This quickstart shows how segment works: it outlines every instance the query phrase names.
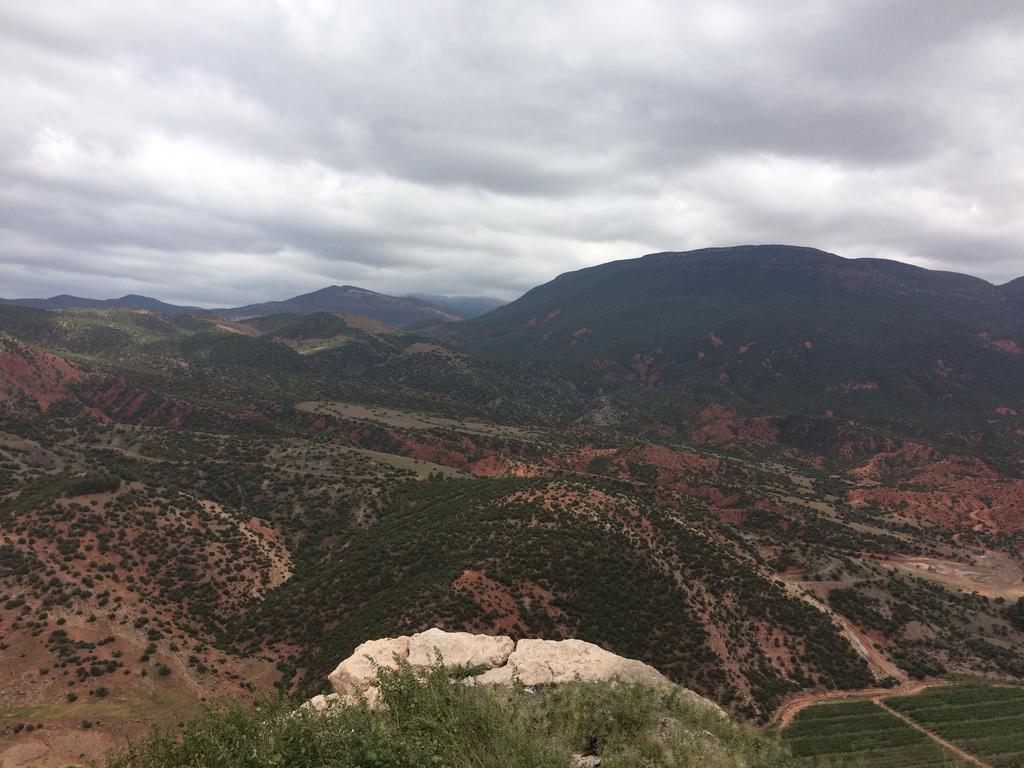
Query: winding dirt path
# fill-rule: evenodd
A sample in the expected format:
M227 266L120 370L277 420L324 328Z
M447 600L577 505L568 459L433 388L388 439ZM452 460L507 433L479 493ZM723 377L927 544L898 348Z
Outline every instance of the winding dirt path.
M968 511L968 516L975 524L973 527L974 532L983 531L995 532L998 528L992 519L990 509L978 510L973 508Z
M948 681L940 680L908 681L892 688L872 688L853 690L841 690L805 693L798 694L785 702L774 712L769 724L776 726L781 730L789 726L797 714L805 708L830 701L868 699L874 701L883 697L915 695L928 688L948 685Z
M959 759L982 768L992 768L991 765L964 751L955 745L917 723L907 716L885 704L880 696L871 699L874 704L926 736L942 747L956 755Z
M907 683L908 677L906 673L886 657L869 636L844 616L837 612L806 588L803 582L782 578L777 580L790 594L828 616L840 634L867 663L878 678L891 677L903 684Z

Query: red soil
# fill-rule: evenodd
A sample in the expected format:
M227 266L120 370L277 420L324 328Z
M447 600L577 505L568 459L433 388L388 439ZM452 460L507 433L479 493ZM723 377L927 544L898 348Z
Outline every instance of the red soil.
M941 454L929 447L915 443L908 443L898 449L879 453L849 473L861 485L847 492L847 500L854 505L875 505L910 518L921 518L951 530L967 528L992 532L1012 531L1024 528L1024 480L1005 478L978 458L953 454Z
M85 377L85 372L63 358L10 341L0 339L0 402L20 397L33 399L40 409L44 411L57 402L74 396L68 385Z
M759 443L775 443L778 438L778 430L770 417L739 417L731 409L719 404L711 404L703 409L697 416L699 425L690 431L690 437L693 442L700 444L722 444L735 441L743 441Z
M1003 352L1016 355L1024 354L1024 349L1015 341L1008 339L997 339L991 333L985 332L979 334L979 338L988 346Z

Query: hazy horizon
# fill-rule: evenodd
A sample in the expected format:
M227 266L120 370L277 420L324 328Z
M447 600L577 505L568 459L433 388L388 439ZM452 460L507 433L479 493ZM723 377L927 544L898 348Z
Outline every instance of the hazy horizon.
M163 296L134 293L116 295L87 295L65 291L45 296L6 296L0 295L0 300L47 300L67 296L81 299L98 300L122 299L131 296L141 296L145 298L154 299L178 306L193 306L205 309L224 309L247 305L293 298L333 287L351 287L378 293L383 293L364 286L359 286L331 284L297 294L281 295L270 295L266 298L261 298L235 305L224 303L202 303L189 301L175 302L164 301ZM386 295L397 295L404 298L422 298L428 296L449 299L499 299L495 296L455 294L440 294L425 292L412 292L407 294L382 294Z
M455 292L441 293L430 291L412 291L407 293L391 294L363 285L332 283L295 294L281 295L269 293L267 288L256 294L261 297L243 301L235 305L223 302L168 301L158 294L140 294L136 292L116 295L89 295L63 291L45 296L10 296L0 295L0 300L44 300L58 298L64 296L93 300L121 299L131 295L138 295L180 306L194 306L203 309L225 309L252 304L264 303L288 299L334 287L351 287L383 294L411 298L420 298L428 301L432 298L461 299L491 299L510 302L520 297L522 293L509 298L499 297L493 294L470 294ZM999 282L985 281L995 286L1004 285L1024 276L1024 274ZM983 280L985 278L954 270L938 270L949 271ZM709 248L728 248L733 246L711 246ZM644 254L626 258L642 258ZM842 254L834 254L846 259ZM870 257L852 257L856 258L872 258ZM551 279L558 276L554 274Z
M447 2L439 5L226 0L140 7L97 0L73 4L45 2L0 5L0 53L9 108L0 120L0 295L13 298L72 294L105 298L135 293L198 306L238 305L347 283L394 295L422 292L513 297L565 271L651 252L743 243L796 242L851 257L882 257L1004 282L1024 274L1024 151L1018 139L1024 108L1024 6L1004 1L971 6L953 0L861 3L643 2L624 8L577 2L559 4Z

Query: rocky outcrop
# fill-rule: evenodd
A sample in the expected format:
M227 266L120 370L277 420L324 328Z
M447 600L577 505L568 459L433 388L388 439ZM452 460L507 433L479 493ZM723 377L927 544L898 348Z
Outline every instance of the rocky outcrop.
M393 668L403 660L415 668L432 666L440 658L445 667L477 672L463 681L468 685L510 687L517 681L529 687L555 685L574 681L640 683L653 688L676 689L685 698L697 705L721 711L717 705L688 689L678 687L654 668L638 660L621 657L593 644L574 639L558 641L534 639L515 641L506 636L475 635L463 632L447 632L434 628L414 635L374 640L363 643L328 676L334 694L314 697L306 705L319 711L328 708L332 702L352 701L363 695L372 705L377 699L377 689L371 685L380 667Z
M367 641L358 646L350 657L341 662L330 674L328 678L333 690L342 697L352 698L362 694L375 698L376 690L370 687L369 683L375 678L378 667L394 668L398 659L408 660L410 639L407 635L395 638L389 638Z
M439 653L446 667L476 668L489 669L504 666L517 646L509 636L476 635L464 632L446 632L436 628L432 628L409 638L408 661L413 667L426 667L436 662Z
M505 664L487 671L472 679L478 684L511 686L516 680L528 686L557 685L578 679L589 682L605 681L616 678L627 683L640 682L650 687L659 688L673 686L671 682L654 668L640 661L620 657L593 644L573 639L559 641L524 639L519 642Z

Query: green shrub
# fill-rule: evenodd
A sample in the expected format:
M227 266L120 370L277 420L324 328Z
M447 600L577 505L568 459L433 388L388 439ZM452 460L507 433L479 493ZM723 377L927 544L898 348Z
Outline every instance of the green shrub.
M253 712L237 704L207 710L178 734L156 734L111 758L107 768L168 768L214 766L221 768L426 768L439 765L454 768L567 768L574 753L597 752L606 768L679 767L697 765L708 768L742 765L751 768L794 765L788 752L774 736L736 725L711 711L700 709L671 692L656 692L641 686L578 683L534 692L521 686L506 692L464 687L439 667L420 672L406 667L378 672L379 707L372 709L365 704L336 706L321 714L304 709L293 713L284 701L260 704Z

